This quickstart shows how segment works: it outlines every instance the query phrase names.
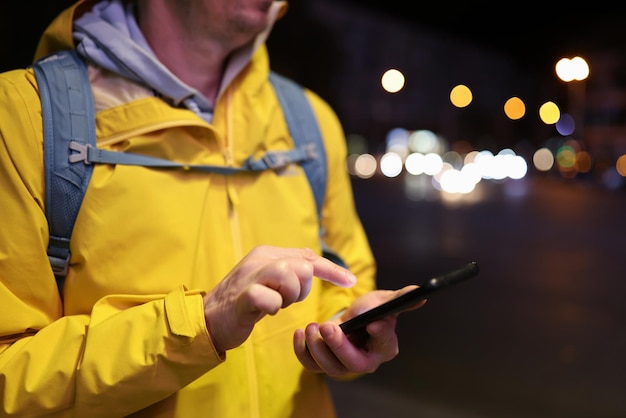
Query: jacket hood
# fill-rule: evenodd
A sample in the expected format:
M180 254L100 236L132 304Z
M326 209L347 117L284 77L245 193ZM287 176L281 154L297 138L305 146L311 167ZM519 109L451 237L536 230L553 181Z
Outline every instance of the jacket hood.
M73 20L91 8L98 0L80 0L63 11L53 20L45 30L38 43L34 57L35 60L52 53L62 50L74 48L73 33Z

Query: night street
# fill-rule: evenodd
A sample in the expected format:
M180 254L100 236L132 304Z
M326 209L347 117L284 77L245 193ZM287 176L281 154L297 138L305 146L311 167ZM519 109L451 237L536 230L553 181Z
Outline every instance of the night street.
M480 417L626 417L626 327L624 234L626 230L626 198L623 191L610 191L589 182L537 178L495 183L481 182L476 193L484 196L476 203L443 204L441 200L406 200L401 179L354 180L357 204L379 264L379 286L394 288L441 274L475 260L481 268L479 276L432 297L421 310L403 314L399 321L400 355L373 374L350 383L333 384L341 417L397 417L459 418Z

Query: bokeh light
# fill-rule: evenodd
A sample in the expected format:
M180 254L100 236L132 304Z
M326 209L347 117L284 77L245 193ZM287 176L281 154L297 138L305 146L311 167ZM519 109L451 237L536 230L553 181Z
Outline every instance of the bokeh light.
M382 174L388 177L397 177L402 171L403 167L403 163L402 159L398 153L392 152L386 152L382 157L380 163L380 167Z
M403 73L396 69L389 69L383 73L381 80L381 84L384 90L390 93L396 93L400 91L404 87L405 79Z
M581 132L577 132L576 120L572 114L563 112L555 101L547 100L540 105L537 112L538 120L547 125L554 125L557 135L547 138L520 138L515 147L520 155L511 147L498 150L496 146L500 141L497 135L473 132L465 127L476 115L475 108L466 115L442 114L450 123L445 135L451 135L451 140L429 129L394 127L389 129L384 139L384 152L372 155L368 151L368 141L361 135L347 135L348 155L347 168L351 175L366 179L378 175L390 178L401 176L406 188L407 196L412 199L430 199L437 195L441 198L446 194L446 201L459 202L457 195L483 195L486 188L477 186L483 181L507 184L526 178L530 168L540 172L551 172L565 179L573 179L577 176L595 171L592 176L583 177L603 183L606 187L615 188L626 183L626 155L621 156L613 165L604 154L598 162L594 161L592 152L586 148L593 142L587 143ZM560 60L555 69L564 81L583 80L589 75L589 68L585 60L580 57ZM509 96L502 108L509 121L516 121L528 116L527 104L518 96ZM474 93L466 84L457 84L449 92L449 100L456 108L467 108L474 100ZM381 76L381 83L386 92L393 93L405 88L405 74L395 68L390 68ZM517 186L505 186L507 195L525 195L529 183L521 181ZM380 108L382 114L389 115L390 108ZM534 147L534 141L544 140L544 145ZM479 143L483 145L483 150L475 146ZM526 158L532 159L530 166Z
M416 152L409 154L405 161L405 165L406 171L410 174L415 175L419 175L424 173L425 163L425 156L421 153Z
M472 92L467 86L463 85L457 85L451 90L450 95L450 100L453 105L459 108L463 108L468 106L472 102L473 98Z
M626 177L626 155L622 155L617 159L616 164L616 169L619 174L623 177Z
M563 113L560 117L555 126L557 131L560 135L567 136L572 135L575 130L575 122L572 116L567 113Z
M432 152L440 152L442 149L441 141L435 133L429 130L416 130L409 134L409 138L408 145L410 150L416 152L424 153L424 154Z
M524 102L518 97L511 97L505 102L504 106L504 110L505 114L509 119L514 120L519 120L524 116L526 112L526 108Z
M370 154L362 154L357 157L354 161L353 169L352 170L355 174L357 176L364 179L371 178L375 174L377 167L377 162L374 156Z
M546 124L550 125L555 124L559 120L560 116L560 111L557 105L553 101L549 101L540 106L539 115L541 120Z
M346 136L347 149L349 154L362 154L368 152L368 147L366 138L362 135L358 134L350 134Z
M589 67L586 60L579 56L571 58L563 58L558 61L555 66L555 70L558 78L566 82L575 81L573 80L580 81L586 79L589 74Z
M533 163L535 167L538 171L544 171L542 172L549 171L553 167L554 163L554 157L550 149L546 147L542 147L534 152L533 157Z

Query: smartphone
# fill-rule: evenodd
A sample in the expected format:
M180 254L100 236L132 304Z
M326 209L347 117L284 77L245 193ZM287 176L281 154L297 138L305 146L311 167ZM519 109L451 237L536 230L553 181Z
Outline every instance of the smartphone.
M386 316L400 312L421 300L426 299L429 295L478 275L479 269L477 262L471 262L462 267L442 275L432 278L424 283L420 284L417 288L390 300L340 324L341 329L347 334L364 331L365 326L373 321L381 319Z

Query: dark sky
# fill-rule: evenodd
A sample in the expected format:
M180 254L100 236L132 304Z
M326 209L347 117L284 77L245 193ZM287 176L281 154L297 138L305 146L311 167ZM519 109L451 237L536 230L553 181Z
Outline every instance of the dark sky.
M601 48L620 49L626 56L626 34L623 29L626 21L626 7L622 3L603 0L592 1L581 4L544 1L540 2L526 1L516 3L512 1L492 2L480 1L476 2L436 0L428 3L399 0L338 0L361 6L402 21L413 22L422 28L432 30L435 34L464 39L482 45L487 48L507 53L521 64L531 67L542 65L542 61L548 60L553 61L554 57L563 56L583 55L589 50Z
M0 3L0 71L28 65L31 61L38 39L49 22L66 6L72 4L73 0L49 0L25 1L5 0Z

